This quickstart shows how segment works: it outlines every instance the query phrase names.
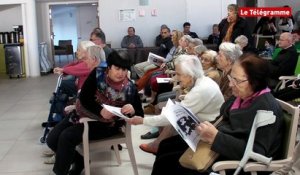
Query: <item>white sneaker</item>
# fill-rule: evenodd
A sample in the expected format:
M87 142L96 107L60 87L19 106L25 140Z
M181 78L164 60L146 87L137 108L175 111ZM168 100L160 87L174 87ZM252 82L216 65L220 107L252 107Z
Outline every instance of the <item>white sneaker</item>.
M53 157L47 158L44 162L44 164L54 164L55 162L55 155L51 156Z

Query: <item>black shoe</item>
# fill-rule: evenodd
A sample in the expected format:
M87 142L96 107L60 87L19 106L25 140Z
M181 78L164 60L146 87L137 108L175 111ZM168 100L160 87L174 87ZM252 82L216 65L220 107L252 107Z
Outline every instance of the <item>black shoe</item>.
M157 138L159 136L159 132L158 131L153 133L151 132L149 132L143 135L141 135L141 139L148 139Z
M120 150L122 150L122 145L118 144L118 150L122 151ZM111 150L114 150L113 144L111 147Z
M68 175L80 175L82 171L84 168L84 160L82 156L78 153L75 154L74 163L73 162L72 167L69 171Z
M44 122L40 125L43 127L46 127L48 123L48 127L53 127L59 122L55 121L50 121L52 122Z

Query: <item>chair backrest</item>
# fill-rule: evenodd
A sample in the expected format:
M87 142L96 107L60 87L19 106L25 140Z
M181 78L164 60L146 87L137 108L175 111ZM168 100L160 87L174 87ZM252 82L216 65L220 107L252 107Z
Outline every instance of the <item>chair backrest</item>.
M272 54L272 60L276 60L277 57L279 53L282 49L280 48L276 48Z
M58 42L59 46L64 47L69 46L67 45L72 45L72 40L59 40L59 44Z
M264 49L265 47L265 41L270 40L268 39L273 39L274 41L274 36L272 35L256 35L256 39L255 46L257 49Z
M295 72L294 72L297 77L300 73L300 51L298 51L298 60L296 65Z
M283 120L284 124L284 131L283 138L282 151L281 149L282 154L282 158L285 159L289 157L292 157L296 141L297 129L298 125L299 113L299 108L292 105L288 103L278 99L277 100L283 110L284 114Z

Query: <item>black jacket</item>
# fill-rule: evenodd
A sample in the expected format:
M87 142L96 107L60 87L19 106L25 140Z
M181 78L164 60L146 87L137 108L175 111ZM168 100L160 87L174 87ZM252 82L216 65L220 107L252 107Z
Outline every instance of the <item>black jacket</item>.
M236 23L233 28L233 32L231 36L231 42L234 43L234 41L237 37L241 35L245 35L248 39L248 45L253 46L253 41L251 33L249 29L248 23L242 18L238 18ZM223 39L225 36L229 26L229 24L227 20L227 18L224 18L219 24L220 37L218 46L219 45L221 44Z
M266 93L257 97L252 103L249 107L242 109L236 109L230 110L231 107L235 99L235 97L230 98L222 105L221 110L221 115L223 115L223 121L218 127L219 132L218 132L212 145L212 150L220 154L220 159L229 160L239 160L243 157L244 153L250 133L251 129L257 110L264 110L273 111L274 115L276 116L276 120L274 124L272 124L258 128L256 132L255 143L254 141L253 151L261 154L266 156L275 158L279 156L278 153L281 144L282 136L282 128L283 124L282 119L283 115L282 110L280 106L274 97L270 93Z
M281 76L285 76L294 75L294 73L296 66L298 58L298 54L296 49L294 45L292 45L292 46L286 49L282 49L279 53L276 59L269 62L270 76L271 79L279 80L277 79Z

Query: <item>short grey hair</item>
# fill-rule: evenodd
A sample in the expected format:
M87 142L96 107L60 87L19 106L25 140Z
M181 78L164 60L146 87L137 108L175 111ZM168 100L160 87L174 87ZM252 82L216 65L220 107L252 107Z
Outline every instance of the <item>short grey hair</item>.
M219 51L222 51L226 58L227 59L233 64L243 53L241 50L240 46L238 46L235 44L228 42L223 42L219 47Z
M194 49L195 53L198 55L200 55L207 50L207 47L204 45L197 45L199 46L195 46Z
M192 41L192 43L196 46L203 45L203 41L201 39L197 38L193 38Z
M80 48L84 50L88 50L86 49L91 46L96 46L94 45L96 44L91 41L80 41L78 45L78 48Z
M105 62L106 60L105 54L104 50L99 46L95 45L93 46L91 46L87 48L87 52L89 57L91 58L95 58L98 61Z
M185 55L180 55L175 61L175 66L180 66L183 74L186 75L188 75L196 79L204 76L204 72L202 66L202 65L197 56L193 55L187 55L183 54Z
M217 62L216 59L217 55L218 55L216 51L212 50L207 50L203 52L202 56L207 55L212 63L214 67L215 65L216 67Z
M234 42L237 44L239 44L242 48L248 45L248 39L245 35L241 35L237 37Z
M184 38L188 43L192 43L193 42L193 38L189 35L183 35L182 38Z

